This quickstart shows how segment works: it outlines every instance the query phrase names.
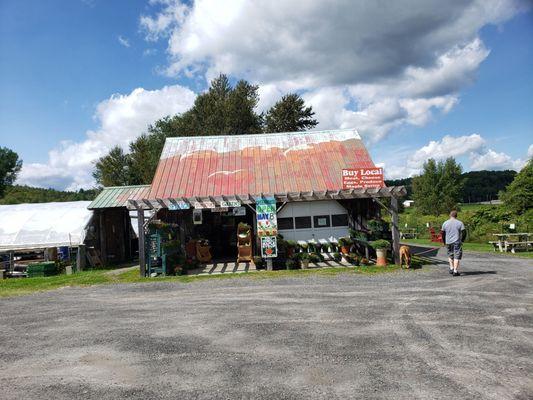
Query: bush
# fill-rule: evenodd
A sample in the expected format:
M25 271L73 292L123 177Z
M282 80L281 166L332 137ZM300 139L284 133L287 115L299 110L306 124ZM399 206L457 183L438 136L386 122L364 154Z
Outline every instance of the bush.
M293 270L300 269L301 267L300 261L297 259L290 258L286 260L286 269L289 270Z
M336 262L340 262L342 259L342 257L340 253L336 252L333 254L333 258Z
M320 262L324 260L324 257L319 253L309 253L308 257L310 262L315 263L316 263Z
M255 256L254 258L253 256L253 261L257 269L262 269L264 268L266 263L265 262L261 257L257 256Z
M342 237L338 239L338 242L339 246L344 247L348 247L352 245L353 243L354 242L350 239L352 238L344 237Z

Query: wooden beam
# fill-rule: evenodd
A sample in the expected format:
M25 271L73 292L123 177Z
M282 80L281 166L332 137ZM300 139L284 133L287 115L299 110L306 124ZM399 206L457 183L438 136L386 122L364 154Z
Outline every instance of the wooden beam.
M140 276L145 278L146 269L145 246L144 218L144 210L138 209L137 211L138 233L139 262L140 268Z
M393 255L395 264L400 264L400 251L399 253L400 245L399 223L398 214L398 199L395 197L391 197L391 203L392 225Z

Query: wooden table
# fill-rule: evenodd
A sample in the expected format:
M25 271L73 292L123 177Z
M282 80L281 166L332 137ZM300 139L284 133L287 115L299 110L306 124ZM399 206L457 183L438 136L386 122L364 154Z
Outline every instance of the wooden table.
M400 239L417 239L418 233L416 228L407 228L401 231L400 232Z
M501 233L499 234L492 234L499 239L495 241L488 242L494 246L494 252L498 248L500 252L506 252L509 250L514 254L517 247L524 247L529 252L529 246L533 245L533 233Z

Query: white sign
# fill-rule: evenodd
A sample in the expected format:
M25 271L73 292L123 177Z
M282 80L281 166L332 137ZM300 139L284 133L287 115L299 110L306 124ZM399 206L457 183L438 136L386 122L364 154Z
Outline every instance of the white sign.
M242 206L240 207L236 207L231 210L231 214L234 216L245 216L246 214L246 207L242 207Z
M239 201L235 200L229 200L227 201L221 201L220 204L221 207L240 207L241 205L241 203Z
M168 208L170 210L185 210L190 208L189 204L183 201L178 201L174 202L170 202Z
M207 209L214 208L216 207L214 203L210 201L205 201L207 202L194 202L192 203L194 208L197 209Z

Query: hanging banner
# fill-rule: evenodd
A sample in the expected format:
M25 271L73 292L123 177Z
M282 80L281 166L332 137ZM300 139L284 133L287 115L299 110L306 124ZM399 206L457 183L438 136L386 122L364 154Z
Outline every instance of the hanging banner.
M261 198L256 200L256 208L257 230L257 234L259 237L266 236L277 236L277 228L276 205L276 200L273 198Z
M265 236L261 237L261 254L262 258L273 258L277 257L277 240L276 236Z
M342 169L342 183L343 189L375 188L380 188L385 187L384 181L383 170L382 168L359 168L355 169Z

